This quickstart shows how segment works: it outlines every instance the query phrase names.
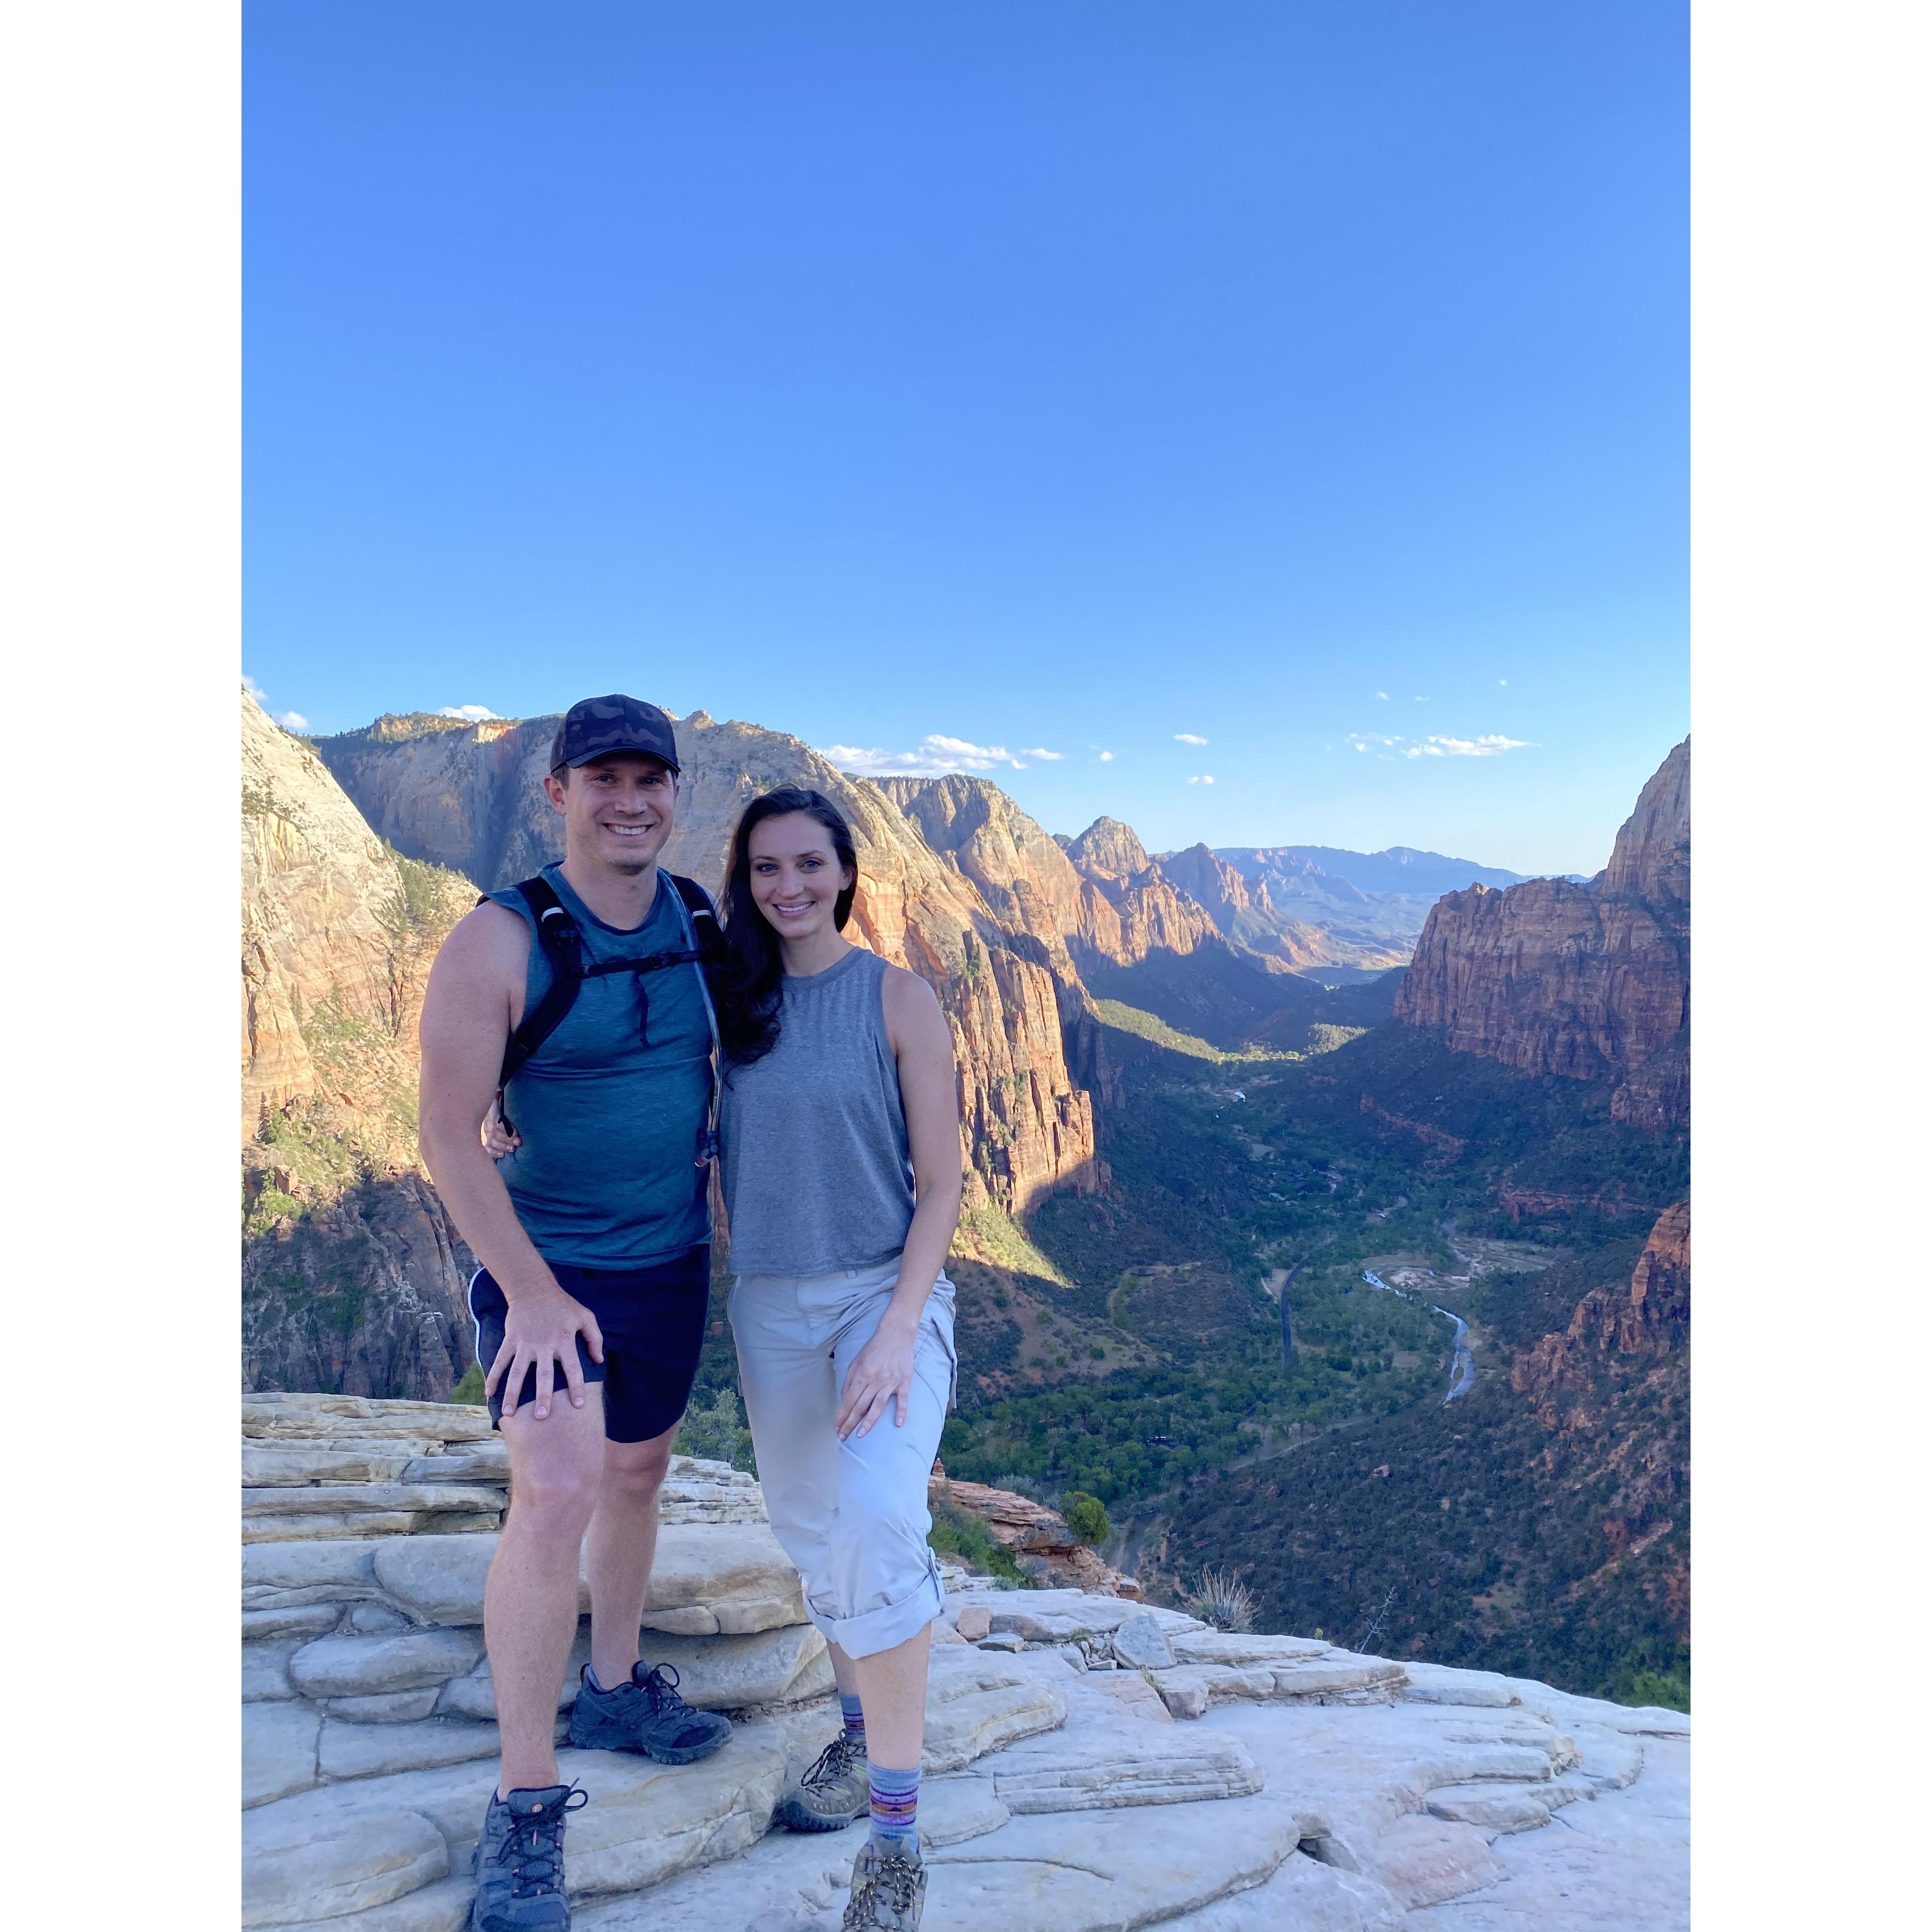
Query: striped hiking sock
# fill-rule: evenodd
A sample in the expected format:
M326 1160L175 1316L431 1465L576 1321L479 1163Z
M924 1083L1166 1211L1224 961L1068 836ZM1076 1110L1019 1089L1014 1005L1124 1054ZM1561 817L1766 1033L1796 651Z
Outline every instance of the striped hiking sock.
M918 1842L917 1808L921 1772L918 1766L904 1771L886 1768L874 1763L868 1766L872 1838L885 1841L894 1850L916 1853Z
M855 1696L848 1696L842 1693L838 1697L842 1714L844 1732L848 1740L862 1742L865 1736L865 1725L860 1698Z

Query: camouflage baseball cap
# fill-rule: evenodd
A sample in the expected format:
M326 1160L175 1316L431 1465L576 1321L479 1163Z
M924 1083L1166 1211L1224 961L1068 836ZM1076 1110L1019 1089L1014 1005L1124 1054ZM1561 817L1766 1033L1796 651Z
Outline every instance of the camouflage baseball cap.
M566 713L553 741L550 769L554 772L565 766L574 768L617 752L636 752L656 758L674 772L680 769L671 722L662 710L620 693L578 701Z

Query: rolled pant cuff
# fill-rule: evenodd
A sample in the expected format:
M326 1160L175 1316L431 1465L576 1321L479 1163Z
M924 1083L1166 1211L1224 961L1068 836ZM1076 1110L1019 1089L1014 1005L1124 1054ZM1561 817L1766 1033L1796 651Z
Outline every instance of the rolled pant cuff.
M934 1565L904 1598L850 1618L827 1618L806 1598L806 1607L812 1622L830 1642L838 1643L848 1657L856 1658L874 1654L898 1647L940 1616L944 1610L944 1592Z

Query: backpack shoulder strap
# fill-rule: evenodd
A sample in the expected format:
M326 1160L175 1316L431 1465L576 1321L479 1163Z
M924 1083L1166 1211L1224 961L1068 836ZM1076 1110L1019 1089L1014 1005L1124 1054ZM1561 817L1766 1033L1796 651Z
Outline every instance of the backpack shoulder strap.
M526 1011L507 1043L499 1079L499 1110L501 1113L501 1091L561 1023L575 1003L585 975L581 932L548 881L539 876L520 882L514 889L524 898L551 973L550 983L534 1008Z
M708 956L722 940L722 930L711 896L703 886L694 880L682 875L667 874L690 916L700 949Z

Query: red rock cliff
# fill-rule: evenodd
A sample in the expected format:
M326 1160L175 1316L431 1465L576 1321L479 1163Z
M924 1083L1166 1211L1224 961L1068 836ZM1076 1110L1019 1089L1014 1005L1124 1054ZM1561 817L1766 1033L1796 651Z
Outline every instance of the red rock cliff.
M1499 891L1480 886L1447 895L1432 908L1395 1004L1398 1022L1440 1028L1450 1048L1486 1055L1534 1073L1616 1082L1618 1117L1652 1130L1688 1121L1688 1034L1689 1007L1689 740L1676 747L1643 790L1604 872L1587 885L1539 878Z

